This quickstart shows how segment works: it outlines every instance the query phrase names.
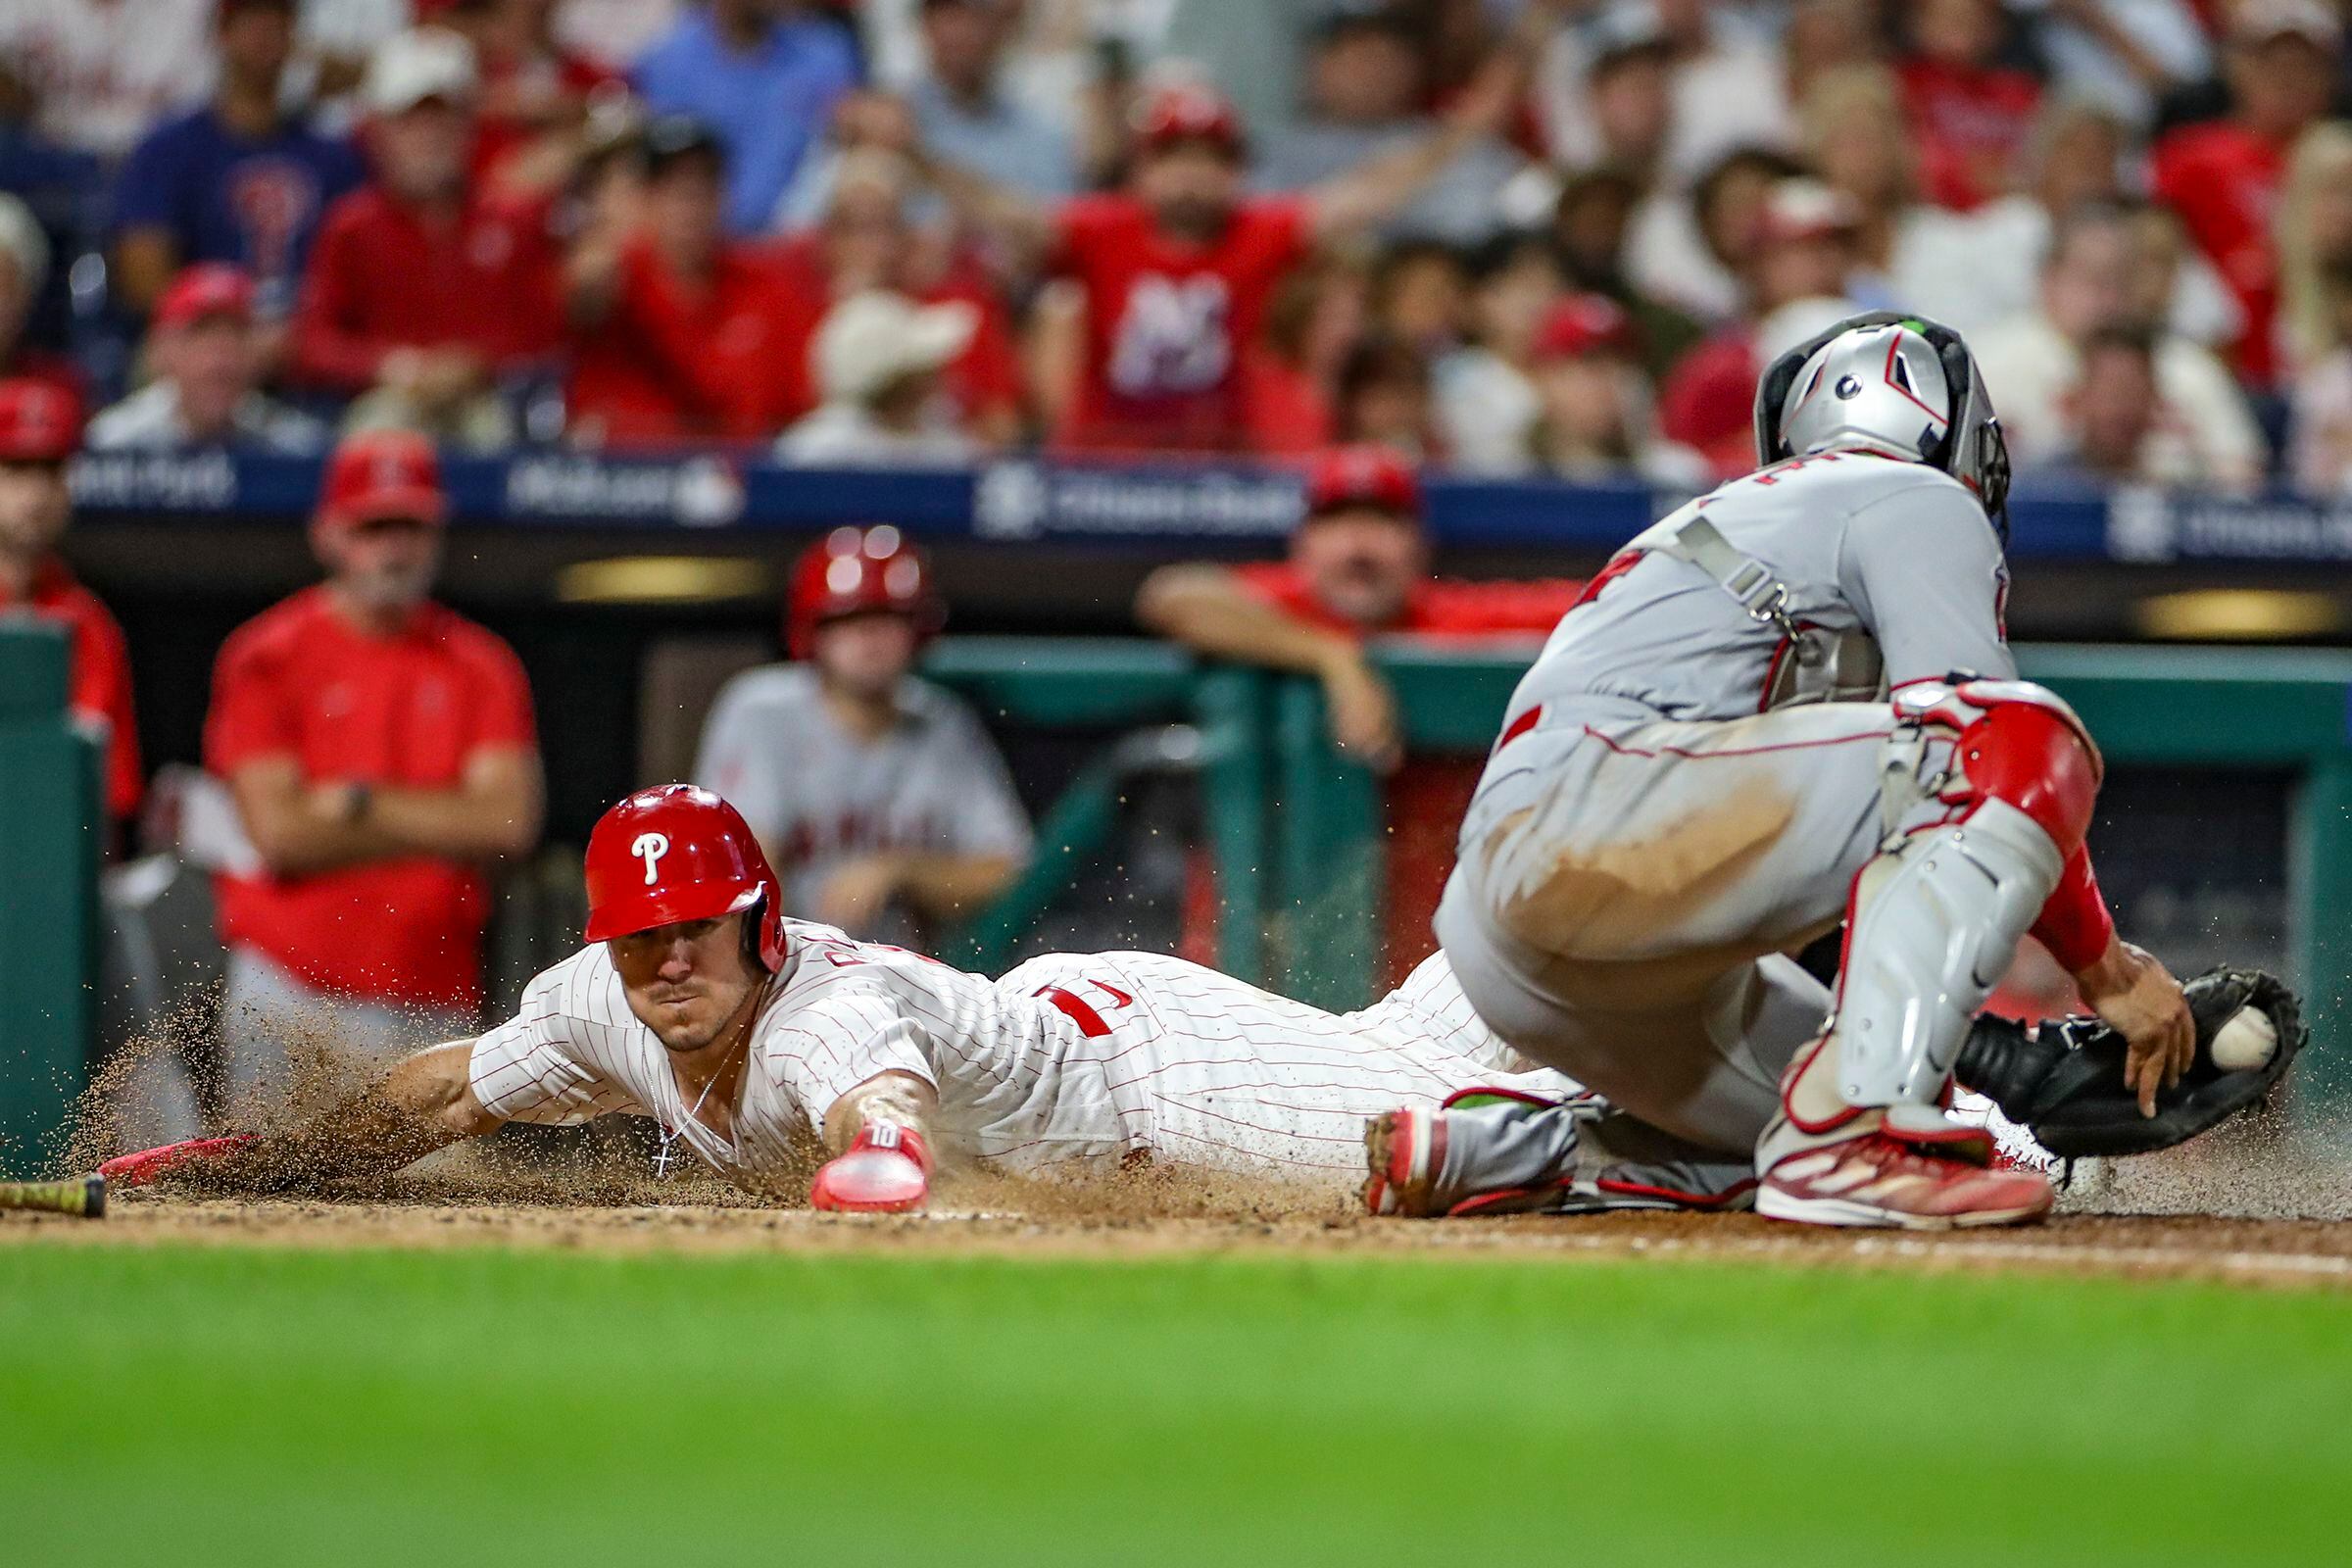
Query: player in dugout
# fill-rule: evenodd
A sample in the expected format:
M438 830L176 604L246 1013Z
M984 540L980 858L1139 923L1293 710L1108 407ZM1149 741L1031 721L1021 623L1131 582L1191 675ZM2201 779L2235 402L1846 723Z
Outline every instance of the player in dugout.
M1402 1100L1425 1108L1465 1090L1574 1106L1586 1162L1573 1174L1555 1168L1543 1206L1560 1210L1741 1206L1756 1186L1744 1156L1693 1162L1656 1152L1646 1133L1555 1073L1512 1073L1521 1064L1468 1006L1442 954L1371 1007L1336 1016L1174 957L1135 953L1041 956L995 980L785 915L782 889L740 814L708 790L672 784L632 794L601 818L586 848L587 945L532 981L514 1017L476 1038L422 1049L337 1107L267 1135L230 1134L118 1156L100 1172L122 1187L173 1177L218 1190L286 1191L395 1171L433 1151L514 1120L556 1125L625 1113L660 1123L659 1171L687 1155L753 1194L808 1198L817 1209L899 1213L924 1205L937 1160L1021 1173L1110 1173L1146 1164L1248 1175L1287 1184L1301 1200L1340 1202L1356 1185L1368 1113ZM2062 1133L2138 1118L2127 1099L2068 1070L2073 1053L1989 1018L1971 1029L1960 1070ZM2278 1080L2301 1036L2290 1003L2274 1002L2280 1050L2263 1069L2225 1075L2225 1090L2169 1105L2175 1136L2186 1137L2249 1102Z

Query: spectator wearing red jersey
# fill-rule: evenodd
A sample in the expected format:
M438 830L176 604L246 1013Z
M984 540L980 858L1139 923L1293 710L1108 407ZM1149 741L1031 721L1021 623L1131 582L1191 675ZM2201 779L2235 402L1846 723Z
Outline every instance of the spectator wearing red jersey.
M352 1059L378 1060L419 1040L470 1034L480 1000L480 948L489 906L484 864L528 851L540 832L541 785L529 693L520 665L503 640L429 600L447 506L432 449L414 433L377 430L347 438L330 461L311 538L328 575L239 628L221 648L204 740L207 767L226 781L253 853L245 866L216 879L220 936L230 952L222 1029L232 1091L249 1096L283 1088L290 1041L315 1040Z
M1433 577L1418 482L1407 464L1388 448L1355 445L1323 453L1309 465L1302 518L1292 534L1286 561L1231 567L1200 563L1166 566L1152 572L1139 593L1135 613L1145 625L1205 655L1314 675L1324 681L1337 744L1378 769L1393 768L1400 757L1394 699L1362 655L1363 639L1383 634L1484 635L1547 632L1573 601L1579 585L1565 581L1471 582Z
M584 225L566 266L565 292L573 345L568 413L572 437L586 444L635 445L702 439L748 441L771 437L797 412L804 380L793 361L801 342L790 321L797 309L778 267L728 235L724 225L725 151L707 127L683 116L659 119L599 176Z
M778 372L795 378L794 416L812 410L826 396L817 382L816 334L836 303L870 290L889 290L925 307L955 304L972 313L975 324L964 347L945 368L945 386L956 425L990 447L1007 444L1020 432L1022 385L1012 320L997 282L969 251L953 245L951 236L916 223L910 214L912 172L907 160L879 146L854 145L835 160L823 214L815 225L773 246L766 254L779 269L790 307L778 351Z
M2334 11L2315 0L2242 0L2231 15L2223 70L2233 109L2226 119L2180 127L2159 139L2150 169L2155 194L2180 214L2192 240L2215 266L2244 314L2244 327L2232 357L2239 377L2260 388L2274 384L2281 368L2273 332L2280 292L2272 224L2288 156L2301 134L2326 115L2333 89L2343 28Z
M2041 88L2031 74L1995 64L2005 41L2007 22L2000 0L1917 0L1910 19L1911 53L1897 66L1906 116L1915 141L1922 179L1928 199L1944 207L1968 211L2005 191L2038 106Z
M592 97L624 89L612 71L566 47L555 34L556 0L429 0L418 7L419 20L434 20L463 35L472 47L480 80L479 124L473 167L506 190L552 189L569 169L568 135L581 123Z
M442 29L422 28L389 39L373 56L364 89L375 179L331 206L310 258L295 327L294 368L297 378L338 392L362 394L348 420L353 428L407 427L483 448L511 440L514 424L496 381L548 354L559 337L556 262L543 206L498 202L479 191L468 172L476 82L470 50L461 37Z
M69 640L69 708L76 723L90 731L105 749L101 787L108 814L120 824L137 809L142 783L126 646L120 627L102 602L74 580L55 549L71 517L71 502L64 467L80 442L80 408L71 394L44 380L0 379L0 619L21 614L65 627Z
M870 99L854 123L910 152L963 216L1073 281L1084 302L1085 333L1078 392L1054 440L1065 448L1094 450L1235 450L1249 443L1248 398L1240 368L1244 348L1256 340L1273 293L1319 240L1367 228L1392 215L1475 141L1493 135L1510 111L1524 75L1524 54L1506 50L1435 132L1291 197L1253 198L1244 194L1245 140L1236 112L1216 91L1197 83L1163 87L1141 104L1131 188L1049 208L920 152L897 107Z

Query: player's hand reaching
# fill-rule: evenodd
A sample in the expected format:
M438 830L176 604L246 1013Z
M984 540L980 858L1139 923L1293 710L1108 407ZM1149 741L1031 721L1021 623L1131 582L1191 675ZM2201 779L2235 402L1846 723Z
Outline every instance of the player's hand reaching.
M2197 1029L2180 985L2155 957L2135 946L2111 939L2106 953L2093 964L2074 977L2083 1000L2102 1019L2122 1033L2128 1044L2125 1084L2136 1094L2142 1116L2154 1116L2159 1091L2176 1085L2194 1060Z
M818 1210L854 1212L905 1212L920 1208L927 1197L930 1157L920 1133L884 1121L866 1124L848 1152L820 1167L811 1190L810 1202Z

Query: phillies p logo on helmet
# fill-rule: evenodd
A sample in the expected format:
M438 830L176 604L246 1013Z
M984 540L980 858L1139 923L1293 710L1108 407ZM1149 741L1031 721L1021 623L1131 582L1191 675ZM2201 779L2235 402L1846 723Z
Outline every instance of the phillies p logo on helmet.
M645 861L645 884L650 887L657 883L659 862L670 850L669 838L659 832L646 832L638 836L632 845L631 854Z

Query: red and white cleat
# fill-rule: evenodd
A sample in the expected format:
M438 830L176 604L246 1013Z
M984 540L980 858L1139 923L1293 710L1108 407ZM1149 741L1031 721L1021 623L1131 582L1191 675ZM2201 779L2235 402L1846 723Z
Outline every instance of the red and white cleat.
M1764 1176L1756 1197L1756 1212L1770 1218L1813 1225L1929 1230L2023 1223L2038 1219L2052 1208L2055 1194L2047 1178L2033 1170L1988 1168L1981 1161L1929 1152L1875 1128L1854 1137L1793 1152L1777 1161Z
M1368 1177L1360 1192L1368 1214L1427 1217L1440 1211L1433 1202L1433 1186L1445 1154L1446 1121L1442 1109L1401 1108L1369 1119L1366 1130Z

